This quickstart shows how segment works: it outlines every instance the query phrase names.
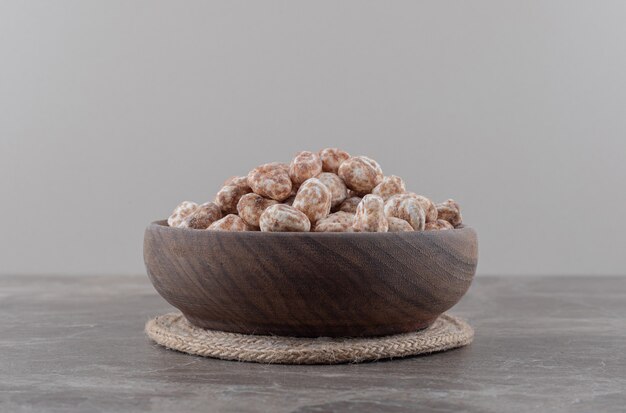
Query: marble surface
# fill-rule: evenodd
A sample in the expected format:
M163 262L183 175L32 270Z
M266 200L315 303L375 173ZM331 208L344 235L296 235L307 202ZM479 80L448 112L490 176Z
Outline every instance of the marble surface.
M0 276L0 412L201 412L326 412L330 411L369 412L431 411L436 412L625 412L626 406L626 278L504 278L478 277L467 295L451 312L469 320L476 330L475 342L468 347L434 355L356 365L320 366L285 366L252 364L205 359L165 350L149 342L142 330L149 317L172 310L154 291L146 277Z

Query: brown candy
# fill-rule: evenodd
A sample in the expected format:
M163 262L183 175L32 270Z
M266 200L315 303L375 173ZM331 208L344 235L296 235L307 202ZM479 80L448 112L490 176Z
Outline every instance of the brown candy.
M388 232L405 232L414 231L413 227L409 224L406 220L389 216L391 217L387 217L388 223Z
M311 178L315 177L322 172L322 162L318 154L308 151L303 151L298 153L292 161L289 167L289 175L293 183L300 184Z
M253 227L259 227L259 219L264 210L270 206L278 203L278 201L266 198L254 193L249 193L243 196L242 196L237 205L237 210L240 217L249 225Z
M349 198L348 198L338 206L338 211L342 211L352 213L356 213L357 205L361 202L362 198L360 197L354 196Z
M263 213L260 218L260 230L266 232L307 232L310 230L311 224L309 220L305 214L291 206L281 204L277 204L268 207Z
M274 162L262 165L250 171L247 177L247 183L254 192L261 196L279 201L283 201L291 195L292 187L292 182L285 164Z
M438 214L436 206L431 200L421 195L419 195L412 193L408 193L414 197L424 210L425 214L425 218L426 222L433 222L437 220Z
M402 194L406 192L405 184L403 180L397 176L392 175L384 177L382 181L378 185L372 189L371 193L379 196L386 200L390 197L397 194Z
M354 220L353 229L356 232L388 232L388 224L384 209L384 202L382 198L376 195L368 194L362 199L357 208Z
M382 170L376 161L364 156L357 156L348 159L341 163L338 170L338 174L344 181L348 188L358 193L368 193L383 180L383 175Z
M424 230L425 224L425 212L420 203L415 197L410 194L398 194L390 197L385 203L384 210L387 217L394 217L406 220L416 231Z
M330 212L332 195L329 189L317 178L310 178L301 185L293 203L293 207L301 211L307 216L311 223L314 223L318 220L327 216Z
M454 228L451 223L445 220L441 219L437 219L436 221L431 222L427 222L425 226L425 230L429 231L432 230L445 230L454 229Z
M242 196L246 194L251 192L251 190L247 185L243 186L227 185L220 189L217 194L215 199L215 203L220 207L224 214L233 214L237 213L237 205Z
M438 214L438 219L442 219L447 221L455 227L457 227L462 224L462 218L459 204L452 199L449 199L443 203L437 204L436 207Z
M185 218L190 215L196 210L198 206L195 202L187 201L182 201L174 210L170 216L167 221L170 227L179 227L182 223Z
M247 176L234 176L229 178L224 182L223 186L235 186L239 187L248 188L249 190L248 192L251 192L251 188L250 190L247 182Z
M206 229L214 222L222 218L222 213L220 207L216 204L212 202L207 202L197 207L194 212L187 216L179 226L182 227L196 229Z
M350 155L346 152L337 148L327 148L319 151L319 156L322 162L322 170L325 172L330 172L336 174L338 173L338 169L342 162L350 158Z
M343 202L347 197L347 188L345 184L341 178L335 174L327 172L323 172L317 176L317 180L318 179L326 186L327 186L331 193L331 207L335 207Z
M238 215L230 214L214 222L209 226L207 230L212 231L230 231L234 232L243 231L248 231L248 226Z
M316 222L314 229L315 232L353 232L352 226L354 222L355 215L347 212L340 211L331 214L326 217L319 220Z

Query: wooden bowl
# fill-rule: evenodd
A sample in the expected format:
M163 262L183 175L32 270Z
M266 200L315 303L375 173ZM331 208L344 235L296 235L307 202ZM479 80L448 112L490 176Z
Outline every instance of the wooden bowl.
M469 288L477 266L477 233L470 228L441 231L391 233L302 233L218 232L168 227L164 220L150 224L145 232L144 258L150 280L160 295L181 311L192 324L204 328L243 333L309 337L330 336L376 336L415 331L428 326L442 313L456 304Z

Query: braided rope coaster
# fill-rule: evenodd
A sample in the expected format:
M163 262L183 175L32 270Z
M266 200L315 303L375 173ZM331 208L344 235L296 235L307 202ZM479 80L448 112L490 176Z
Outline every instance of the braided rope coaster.
M443 314L428 328L416 332L389 336L366 338L303 338L276 336L249 335L202 329L191 325L181 313L169 313L150 320L145 327L146 334L155 342L167 348L190 354L221 359L265 363L292 364L325 364L352 363L430 353L447 350L467 345L472 341L474 333L472 328L465 322L451 315Z

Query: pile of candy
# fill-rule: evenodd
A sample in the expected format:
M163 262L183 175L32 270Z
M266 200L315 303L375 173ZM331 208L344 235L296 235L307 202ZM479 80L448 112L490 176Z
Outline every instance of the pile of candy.
M178 205L168 220L169 226L214 231L316 232L391 232L453 229L463 225L459 206L452 198L438 205L426 197L407 191L403 180L395 175L384 176L380 165L374 160L364 156L351 156L346 152L336 148L326 148L317 153L305 151L298 153L290 164L274 162L256 167L245 176L229 178L217 194L214 201L199 205L193 202L185 201Z

